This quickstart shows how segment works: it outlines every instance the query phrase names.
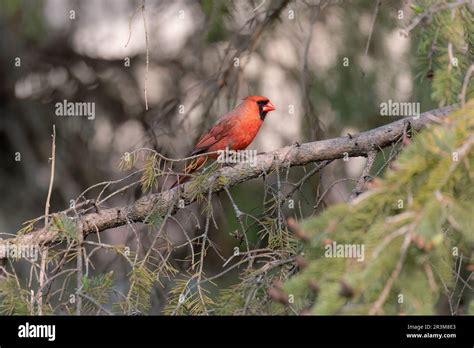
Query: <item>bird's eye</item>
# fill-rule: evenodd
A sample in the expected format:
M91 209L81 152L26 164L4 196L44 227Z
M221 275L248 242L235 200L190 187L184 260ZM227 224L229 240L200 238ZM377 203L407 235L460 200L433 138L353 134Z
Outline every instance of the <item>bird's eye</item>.
M260 100L256 102L258 103L257 104L261 105L265 105L270 101L268 100Z

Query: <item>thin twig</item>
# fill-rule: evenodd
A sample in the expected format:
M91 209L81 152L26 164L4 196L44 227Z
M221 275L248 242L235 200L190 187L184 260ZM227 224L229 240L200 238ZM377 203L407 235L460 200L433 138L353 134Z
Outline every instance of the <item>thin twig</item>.
M79 291L78 296L79 294L78 299L82 297L83 297L95 305L98 309L102 311L106 314L110 316L114 314L113 313L100 304L100 303L90 296Z
M472 64L467 71L464 79L461 93L459 96L460 101L461 103L461 107L464 108L466 100L467 88L469 81L471 77L474 72L474 64Z
M145 109L148 110L147 88L148 79L149 63L149 46L148 35L146 19L145 6L145 0L143 0L142 7L141 6L143 21L145 34L146 52L146 63L145 76L144 91L145 105Z
M436 3L432 6L422 13L415 16L407 26L403 30L402 32L406 37L423 19L431 17L434 13L445 10L449 9L453 9L461 5L469 3L470 0L458 0L458 1L447 3L444 2Z
M233 198L228 188L226 186L224 189L228 196L231 203L233 207L236 218L237 219L239 223L241 228L242 238L244 238L246 246L247 252L251 251L250 250L250 247L247 235L246 234L246 230L244 225L242 221L242 216L243 214L238 207ZM251 267L251 263L249 259L249 268Z
M45 214L44 218L45 222L45 229L49 228L48 227L49 221L49 214L50 202L54 180L55 166L55 158L56 146L55 142L56 138L56 133L55 126L53 123L52 145L51 168L49 187L46 201L45 210ZM40 269L39 282L39 287L37 296L38 300L38 315L43 315L43 291L45 283L46 271L46 266L48 255L48 247L45 247L42 252Z
M210 188L208 198L208 205L207 209L205 229L202 240L201 251L199 265L199 269L197 279L197 290L204 310L204 314L208 315L208 312L204 298L201 285L200 284L202 280L203 271L204 263L204 259L206 252L206 244L208 237L209 228L210 222L210 218L212 214L212 190Z
M44 218L45 222L45 228L48 226L49 218L50 198L51 200L52 189L54 181L55 165L55 150L56 152L55 144L56 134L55 125L53 124L52 145L51 169L51 172L49 186L46 202L45 209L45 214Z
M82 293L83 283L83 273L82 269L83 265L83 244L82 246L84 236L78 228L76 231L77 240L78 246L77 244L76 271L77 271L76 278L76 295ZM82 305L82 299L80 296L76 296L76 315L81 315Z
M402 269L407 254L408 248L411 242L411 235L408 231L406 234L401 248L400 257L395 268L387 282L384 288L379 297L370 310L368 314L373 315L379 313L389 294L392 288L395 281L398 277Z
M373 150L368 153L366 163L358 181L357 182L356 186L352 192L350 196L349 200L353 200L355 198L364 191L364 188L366 183L370 177L370 171L373 166L375 159L377 155L377 151Z
M367 56L368 54L369 49L372 36L375 25L375 23L379 9L379 8L381 4L381 0L377 0L371 22L369 34L367 42L365 51L364 56Z
M131 39L132 33L131 24L132 26L132 21L139 9L140 11L141 7L142 6L138 6L133 13L129 20L129 36L125 45L125 47L127 47Z

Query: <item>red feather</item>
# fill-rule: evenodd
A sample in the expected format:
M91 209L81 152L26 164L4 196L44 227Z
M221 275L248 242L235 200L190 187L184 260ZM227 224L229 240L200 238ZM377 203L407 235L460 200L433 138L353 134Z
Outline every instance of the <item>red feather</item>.
M266 97L260 96L248 96L236 108L220 118L209 131L202 136L193 149L191 156L203 153L214 152L228 148L230 150L242 150L248 147L257 134L262 124L267 113L275 109L273 105ZM184 182L189 178L189 174L201 168L207 162L208 158L216 159L218 156L217 152L209 155L204 155L193 160L187 165L184 171L186 176L180 176L178 180L174 183L172 187Z

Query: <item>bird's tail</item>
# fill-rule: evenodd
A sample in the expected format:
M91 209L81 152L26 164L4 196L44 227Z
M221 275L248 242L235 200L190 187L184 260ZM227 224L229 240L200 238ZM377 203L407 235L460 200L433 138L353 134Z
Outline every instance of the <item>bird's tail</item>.
M201 168L202 168L207 161L208 160L208 156L202 156L192 160L192 161L187 164L184 170L184 174L183 175L179 175L178 178L173 184L170 188L170 189L175 187L186 182L190 179L190 174Z

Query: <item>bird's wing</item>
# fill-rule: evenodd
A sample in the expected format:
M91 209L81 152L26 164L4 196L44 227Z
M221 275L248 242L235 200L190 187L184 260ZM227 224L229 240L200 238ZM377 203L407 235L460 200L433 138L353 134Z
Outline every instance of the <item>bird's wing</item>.
M195 146L193 152L192 150L191 156L201 153L205 152L212 146L228 135L233 126L233 114L228 114L228 115L220 119L207 133L203 135Z

